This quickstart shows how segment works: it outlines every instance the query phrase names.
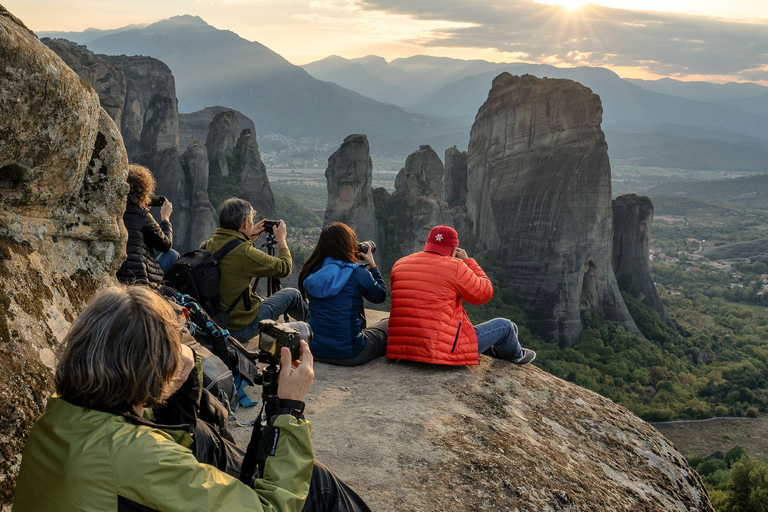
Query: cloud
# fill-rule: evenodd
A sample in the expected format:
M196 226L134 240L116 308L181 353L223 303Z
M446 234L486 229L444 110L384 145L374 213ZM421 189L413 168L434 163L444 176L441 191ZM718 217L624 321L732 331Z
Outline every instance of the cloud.
M448 28L432 31L430 39L417 41L424 46L458 48L491 49L507 54L527 55L529 62L555 62L561 65L590 65L643 68L652 73L677 76L698 75L737 77L750 80L768 80L768 23L764 20L739 21L680 14L630 11L591 5L572 11L527 0L476 0L472 2L453 0L361 0L356 3L360 9L407 16L420 20L460 22L472 24L468 27Z

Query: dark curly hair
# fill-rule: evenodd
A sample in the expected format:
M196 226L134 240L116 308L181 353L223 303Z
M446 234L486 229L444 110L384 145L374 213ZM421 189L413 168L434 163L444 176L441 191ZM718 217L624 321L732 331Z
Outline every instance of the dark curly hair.
M127 199L128 203L140 206L146 206L149 202L150 198L155 192L156 182L150 170L143 166L136 164L129 164L127 181L130 187Z

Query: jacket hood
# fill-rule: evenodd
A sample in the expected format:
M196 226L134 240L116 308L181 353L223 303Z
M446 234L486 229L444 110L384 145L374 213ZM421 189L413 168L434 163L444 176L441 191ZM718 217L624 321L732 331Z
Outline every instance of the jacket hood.
M318 298L326 298L335 296L342 290L350 278L355 269L359 264L344 262L326 256L323 262L323 266L316 272L310 275L305 279L303 284L304 288L309 295Z

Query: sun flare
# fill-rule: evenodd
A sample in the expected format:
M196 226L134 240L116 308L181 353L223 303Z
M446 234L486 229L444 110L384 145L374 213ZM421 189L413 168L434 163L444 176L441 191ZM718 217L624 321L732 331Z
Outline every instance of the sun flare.
M551 5L559 6L568 10L575 10L579 9L589 2L589 0L535 0L540 3Z

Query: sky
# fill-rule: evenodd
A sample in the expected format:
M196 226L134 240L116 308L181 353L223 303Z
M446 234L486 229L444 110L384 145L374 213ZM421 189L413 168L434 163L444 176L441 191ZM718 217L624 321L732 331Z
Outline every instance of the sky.
M215 27L233 31L247 39L260 42L295 64L303 64L332 55L353 58L374 54L390 59L420 54L501 62L543 63L566 67L585 65L606 67L627 78L702 80L717 82L750 81L768 85L768 0L597 0L586 4L581 0L162 0L3 0L2 4L34 31L80 31L90 27L108 29L134 24L147 24L179 14L196 14Z

